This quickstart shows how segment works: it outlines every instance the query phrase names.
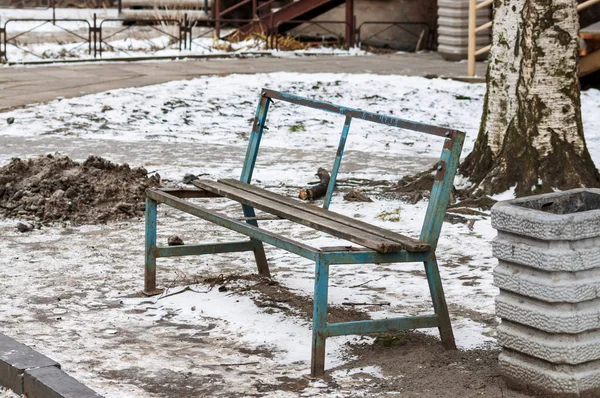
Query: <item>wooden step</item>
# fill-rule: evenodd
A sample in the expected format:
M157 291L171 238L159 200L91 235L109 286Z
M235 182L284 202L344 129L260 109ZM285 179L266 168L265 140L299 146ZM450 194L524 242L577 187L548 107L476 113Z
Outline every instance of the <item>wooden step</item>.
M158 8L159 9L165 8L170 10L173 9L181 9L202 10L205 4L204 0L135 0L122 0L122 8L139 7L144 7L150 9ZM212 8L213 0L209 0L208 5L209 9Z
M584 28L580 29L580 33L579 36L584 39L587 40L600 40L600 21L597 22Z
M600 70L600 49L579 59L579 76L582 77L598 70Z
M199 188L206 190L289 220L358 244L383 253L405 250L419 252L430 250L430 246L426 243L380 228L359 221L327 210L317 208L313 209L306 207L310 205L267 191L263 189L233 180L225 180L218 182L206 180L197 180L192 183Z
M282 33L290 30L299 25L299 22L290 22L288 21L297 20L304 21L311 20L322 14L343 4L345 0L295 0L279 8L271 8L272 12L260 16L260 21L265 24L270 23L277 27L278 33ZM258 25L255 22L238 28L238 32L249 33Z
M134 20L151 20L170 19L183 20L184 13L187 15L188 20L204 20L209 18L209 16L205 11L193 10L139 10L123 9L119 15L119 18Z

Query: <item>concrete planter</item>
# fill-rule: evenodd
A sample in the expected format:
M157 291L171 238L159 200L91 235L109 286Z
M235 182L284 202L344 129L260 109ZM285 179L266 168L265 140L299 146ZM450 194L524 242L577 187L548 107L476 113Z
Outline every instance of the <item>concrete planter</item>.
M442 55L446 60L457 61L467 59L468 53L468 30L469 0L438 0L438 53ZM477 11L477 24L481 25L491 20L492 12L490 6ZM490 43L490 30L485 30L477 34L476 38L477 48L482 48ZM478 59L485 59L488 54L482 54Z
M492 244L493 254L500 262L494 270L494 283L501 291L496 300L496 313L503 320L498 330L498 340L503 349L499 359L502 374L508 382L545 394L577 397L584 393L600 392L600 189L577 189L569 191L535 196L498 203L492 209L492 226L499 231Z

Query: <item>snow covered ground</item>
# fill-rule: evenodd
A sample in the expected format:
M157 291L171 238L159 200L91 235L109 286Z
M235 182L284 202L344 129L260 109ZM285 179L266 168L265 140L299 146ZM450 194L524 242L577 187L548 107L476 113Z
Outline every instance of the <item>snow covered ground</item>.
M268 384L267 397L298 396L280 389L283 377L297 378L308 373L310 354L310 321L285 311L257 306L252 293L238 290L245 282L230 286L230 292L220 292L199 281L208 276L254 273L255 266L249 254L159 259L158 283L174 294L190 283L193 289L172 296L147 298L135 294L142 289L144 220L98 226L47 227L22 235L14 229L15 220L0 220L0 236L2 240L0 316L3 331L62 363L66 371L109 397L159 397L166 384L179 397L192 390L199 396L241 396ZM266 87L412 120L457 128L468 132L463 156L472 149L481 114L485 86L447 80L397 76L279 73L202 78L64 99L2 113L0 119L14 118L14 124L0 123L0 166L15 156L25 157L59 151L80 160L92 154L146 168L176 182L187 172L211 178L238 177L260 88ZM445 223L438 249L442 277L459 347L467 349L494 344L493 261L489 243L495 234L487 216L467 216L474 223ZM339 116L277 102L272 105L254 179L257 184L291 197L312 180L317 167L331 167L344 119ZM396 181L404 175L422 170L440 155L442 139L353 120L339 177L341 190L359 179ZM330 302L391 303L387 306L365 306L372 318L431 313L429 294L421 264L332 267ZM337 191L332 202L332 210L411 236L418 236L427 203L411 204L372 193L374 203L347 203ZM162 244L175 233L189 243L239 239L236 235L162 206L159 211L158 241ZM339 396L348 387L358 395L363 387L348 379L359 371L342 367L349 362L346 341L371 341L367 338L343 337L328 340L327 364L338 387L332 391L313 381L301 391L306 396ZM312 295L314 266L310 262L270 247L267 254L275 280L302 298ZM600 91L581 93L586 140L595 163L600 164ZM269 229L317 247L345 244L338 240L285 221L262 222ZM238 216L240 207L224 200L210 200L210 206ZM377 367L361 370L377 380L383 377ZM368 193L378 192L377 187L364 187Z
M56 9L55 19L71 19L80 21L59 21L55 23L35 21L23 21L23 19L52 19L52 9L35 10L0 9L0 24L7 29L8 42L7 49L7 59L12 62L25 62L45 60L82 59L93 59L93 51L90 55L90 47L86 41L95 13L98 25L103 30L102 58L115 58L149 56L162 56L215 55L232 53L267 52L274 56L288 57L310 54L349 55L367 55L368 53L356 48L348 50L326 47L318 47L305 50L287 51L267 50L264 40L247 40L235 43L231 43L220 40L213 40L213 31L200 27L193 27L191 49L179 50L179 32L177 27L172 25L140 26L133 25L126 28L118 21L109 21L118 17L117 9Z

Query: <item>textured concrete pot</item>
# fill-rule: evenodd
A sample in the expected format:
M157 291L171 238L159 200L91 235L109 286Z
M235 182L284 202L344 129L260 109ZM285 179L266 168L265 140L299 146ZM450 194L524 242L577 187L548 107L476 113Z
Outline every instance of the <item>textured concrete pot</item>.
M550 395L577 397L589 393L600 392L600 189L577 189L563 192L535 196L498 203L492 209L492 226L499 231L492 243L493 255L500 261L494 271L494 284L501 289L496 299L496 313L503 320L498 330L498 340L503 349L499 359L502 374L509 383Z
M467 59L468 53L468 30L469 8L469 0L438 0L438 53L447 60L452 61L458 61ZM477 11L477 26L481 25L491 20L492 12L491 7L486 7ZM478 49L490 44L490 30L480 31L476 36L476 43ZM482 54L476 59L481 60L486 58L488 54Z

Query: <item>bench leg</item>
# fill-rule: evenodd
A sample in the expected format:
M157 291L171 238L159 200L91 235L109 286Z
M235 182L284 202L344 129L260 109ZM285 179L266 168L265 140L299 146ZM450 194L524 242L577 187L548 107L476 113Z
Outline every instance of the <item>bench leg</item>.
M447 350L454 350L456 347L452 328L440 276L437 261L434 253L432 253L428 261L424 261L427 278L435 312L438 317L438 327L442 344Z
M253 246L253 250L259 274L270 278L271 276L263 244L260 240L255 239L251 239ZM242 205L243 212L245 217L255 217L256 215L253 207L246 205ZM248 220L247 223L255 226L259 226L256 220Z
M257 263L258 273L263 276L270 278L271 276L263 244L261 241L254 239L250 239L253 244L253 251L256 263Z
M329 264L325 263L319 256L316 261L315 273L314 294L313 324L312 335L312 344L311 377L320 377L324 376L325 364L325 356L326 338L324 333L327 326L327 310L328 292Z
M148 295L152 295L156 293L156 258L154 252L156 248L157 212L157 201L146 197L145 220L145 266L144 289L144 293Z

